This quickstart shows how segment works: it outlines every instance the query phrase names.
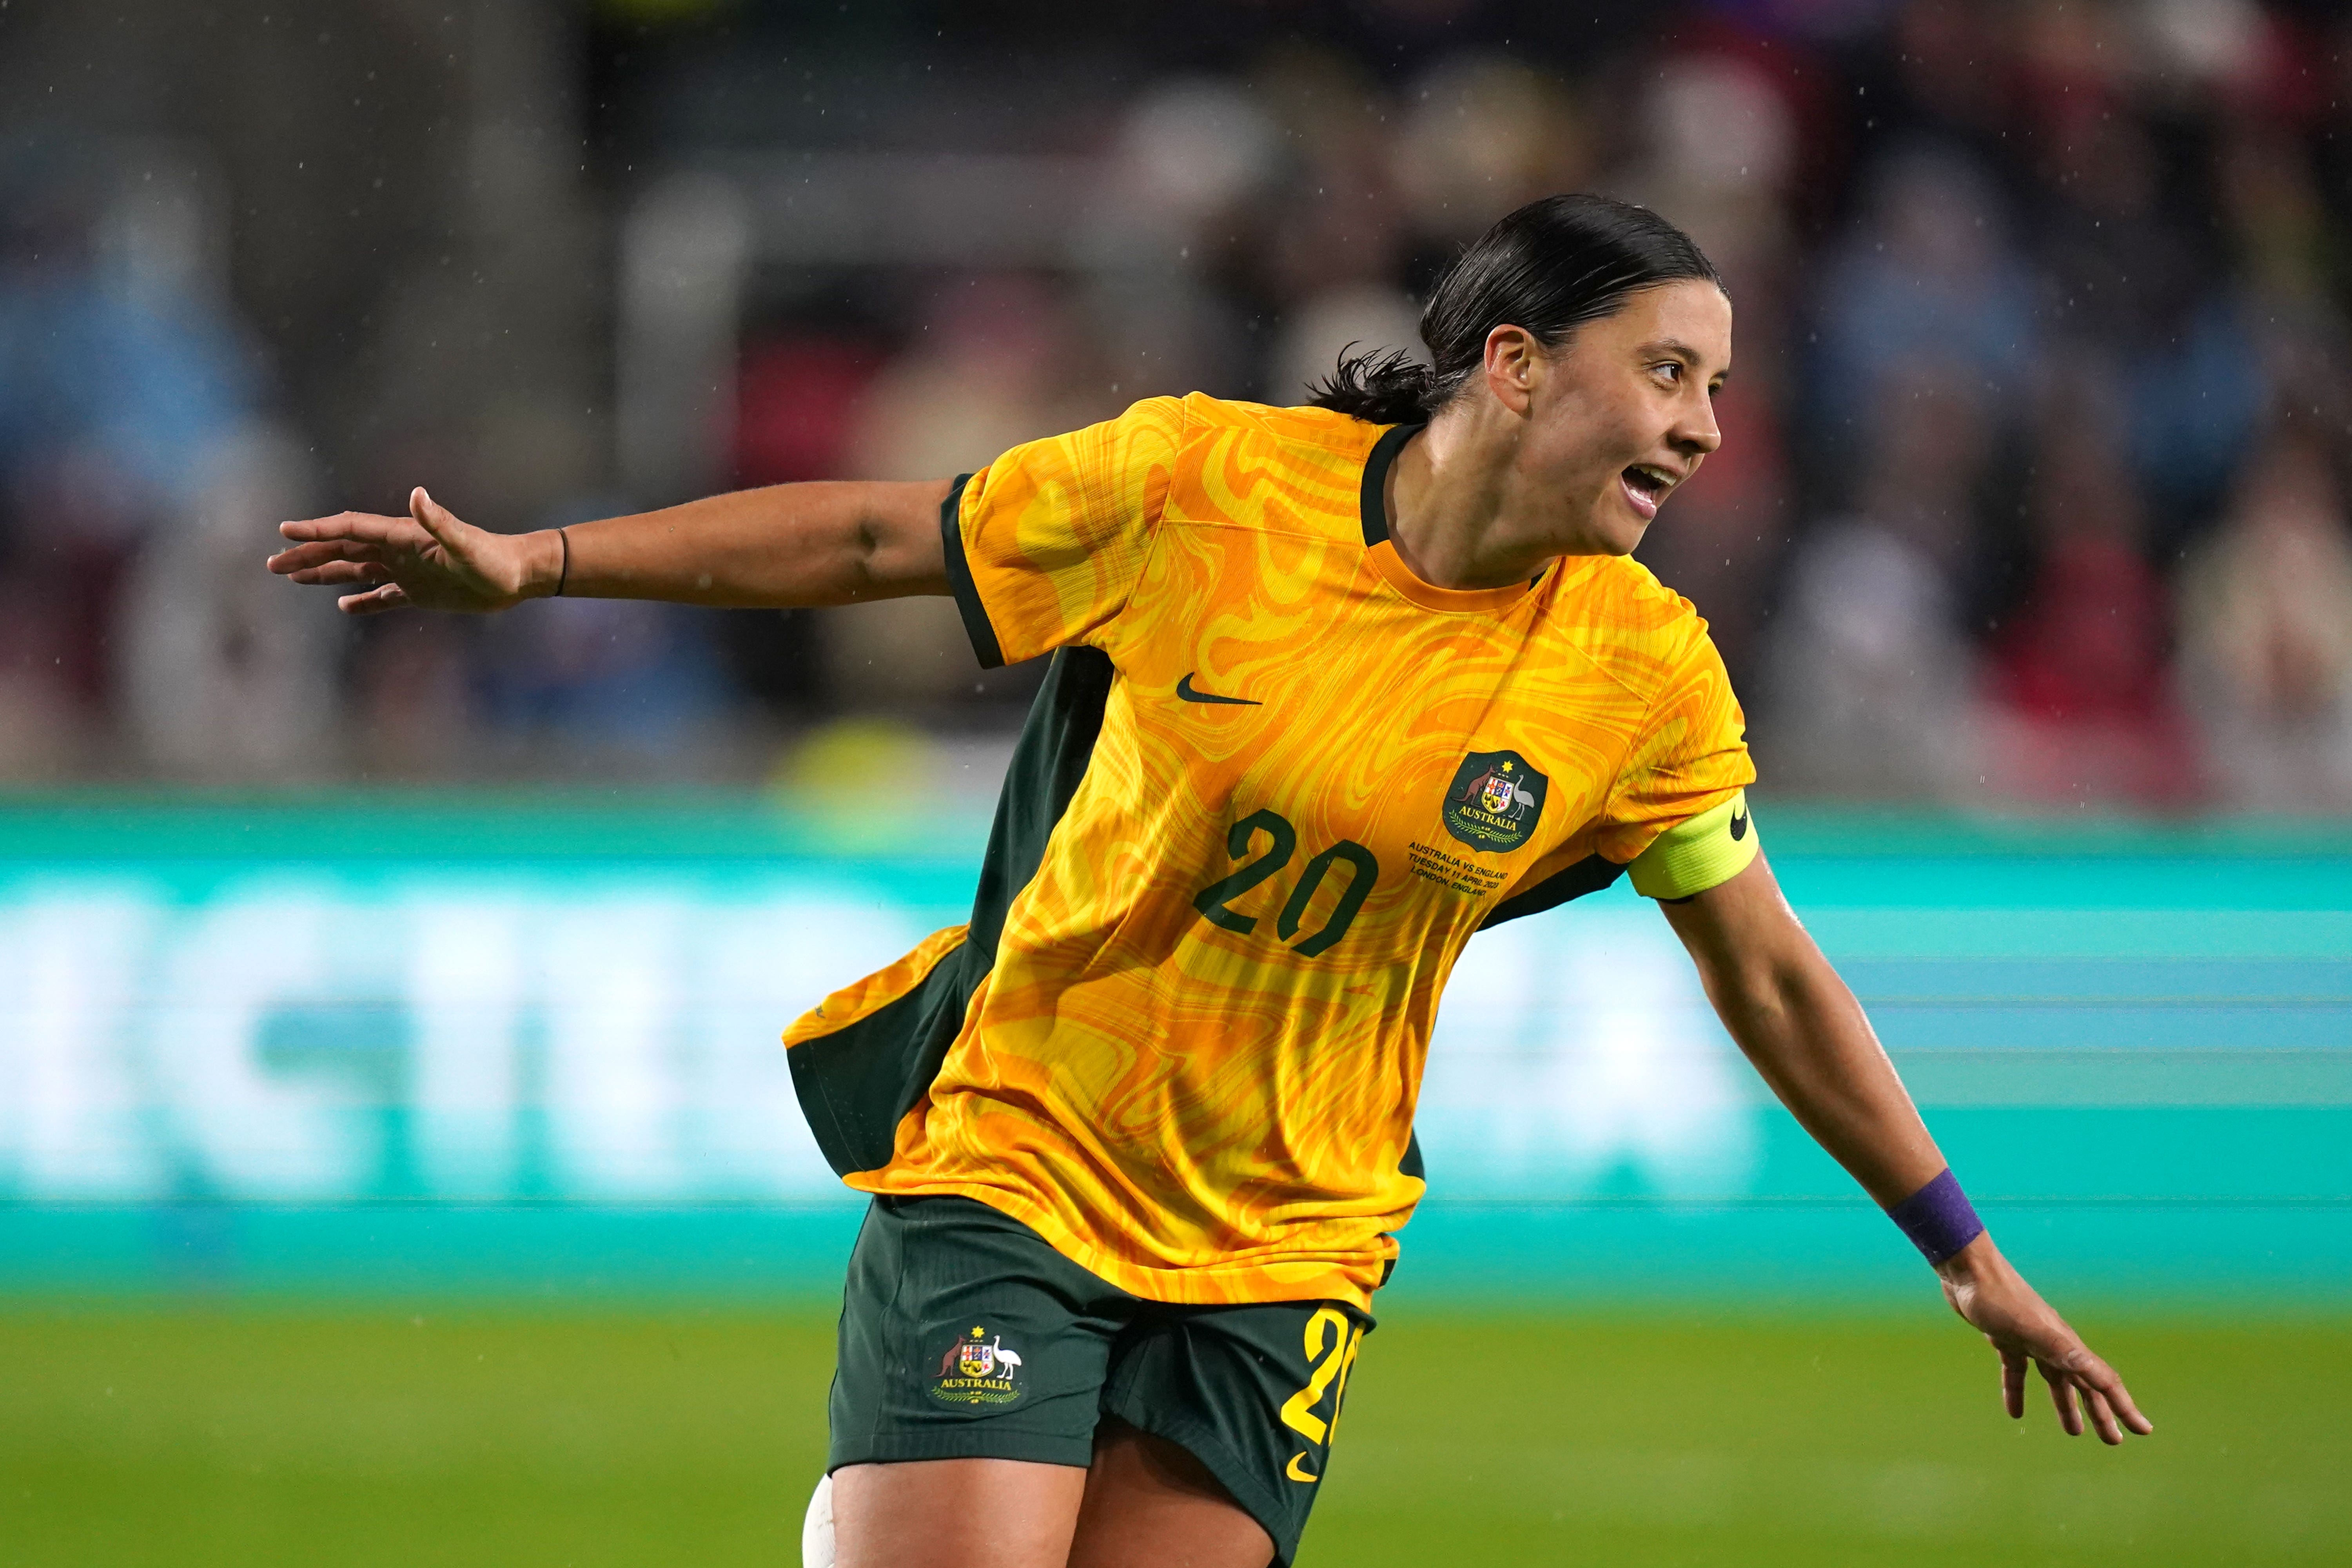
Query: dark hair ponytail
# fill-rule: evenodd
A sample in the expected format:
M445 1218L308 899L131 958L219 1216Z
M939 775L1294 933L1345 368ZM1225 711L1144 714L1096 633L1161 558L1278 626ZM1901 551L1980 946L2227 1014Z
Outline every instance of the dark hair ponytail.
M1635 291L1675 281L1704 280L1723 288L1720 275L1687 235L1648 209L1595 195L1565 195L1538 199L1510 213L1468 247L1441 276L1421 317L1420 331L1434 365L1418 365L1404 349L1343 352L1334 374L1310 388L1309 403L1380 425L1424 421L1452 400L1482 365L1486 338L1497 325L1519 325L1548 349L1557 349L1578 326L1612 314Z

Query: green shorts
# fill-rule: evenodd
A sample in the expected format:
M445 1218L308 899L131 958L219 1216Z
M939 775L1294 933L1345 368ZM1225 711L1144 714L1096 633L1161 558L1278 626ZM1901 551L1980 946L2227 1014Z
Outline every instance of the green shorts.
M979 1203L959 1197L875 1198L850 1260L830 1409L830 1469L862 1463L983 1456L1087 1467L1098 1422L1110 1415L1171 1441L1193 1454L1275 1540L1277 1563L1290 1563L1325 1469L1349 1372L1373 1318L1345 1302L1305 1301L1207 1307L1155 1303L1115 1288L1059 1254L1033 1229Z

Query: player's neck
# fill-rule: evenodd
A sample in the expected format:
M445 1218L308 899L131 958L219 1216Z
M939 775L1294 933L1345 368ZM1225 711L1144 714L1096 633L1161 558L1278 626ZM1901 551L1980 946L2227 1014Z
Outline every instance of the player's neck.
M1473 405L1444 410L1403 447L1386 475L1384 499L1390 538L1407 567L1423 581L1447 590L1485 590L1528 583L1564 552L1557 537L1556 506L1538 506L1523 494L1514 462L1517 421L1479 417L1486 411Z

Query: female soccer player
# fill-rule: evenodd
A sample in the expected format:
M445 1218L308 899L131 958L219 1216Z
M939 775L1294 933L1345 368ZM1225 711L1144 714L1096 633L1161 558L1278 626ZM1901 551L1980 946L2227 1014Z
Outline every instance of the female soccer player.
M1054 656L1006 780L971 919L824 1002L786 1031L790 1065L820 1146L872 1205L850 1263L831 1407L831 1502L841 1568L1288 1564L1327 1463L1370 1306L1423 1185L1410 1130L1440 987L1473 932L1632 877L1685 942L1728 1030L1787 1106L1922 1247L1954 1309L1997 1349L2012 1417L2037 1365L2069 1434L2151 1431L2120 1382L2004 1260L1969 1207L1857 1005L1790 912L1757 847L1741 714L1700 618L1628 557L1664 501L1720 442L1710 401L1729 369L1732 310L1716 271L1685 236L1652 213L1592 196L1559 196L1516 211L1463 254L1434 291L1421 324L1434 366L1352 359L1307 408L1156 397L1100 426L1026 445L953 482L793 484L520 537L471 528L416 489L406 520L351 514L288 525L274 572L352 591L341 608L496 610L557 593L755 607L826 605L913 594L952 595L982 665Z

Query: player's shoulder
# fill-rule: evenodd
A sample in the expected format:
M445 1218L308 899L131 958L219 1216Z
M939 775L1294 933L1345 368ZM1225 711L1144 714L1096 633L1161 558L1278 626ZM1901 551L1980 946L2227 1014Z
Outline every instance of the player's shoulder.
M1563 639L1644 702L1688 676L1695 661L1720 668L1705 620L1692 602L1659 581L1646 566L1628 556L1563 557L1555 569L1561 573L1546 617L1550 634Z
M1196 391L1175 400L1199 432L1274 447L1297 447L1361 459L1385 428L1333 410L1308 405L1283 406L1216 397Z
M1360 464L1385 428L1328 409L1310 406L1286 407L1213 396L1203 392L1142 398L1094 429L1109 437L1145 438L1182 447L1210 446L1260 460L1283 458Z
M1171 516L1193 523L1297 533L1336 543L1361 538L1360 499L1364 465L1385 428L1324 408L1276 406L1193 393L1180 400L1187 425L1171 478Z
M1311 463L1333 461L1360 466L1386 428L1332 410L1311 406L1286 407L1217 397L1200 391L1180 395L1161 395L1138 400L1117 416L1094 428L1108 434L1156 437L1181 447L1211 446L1259 460L1290 458Z

